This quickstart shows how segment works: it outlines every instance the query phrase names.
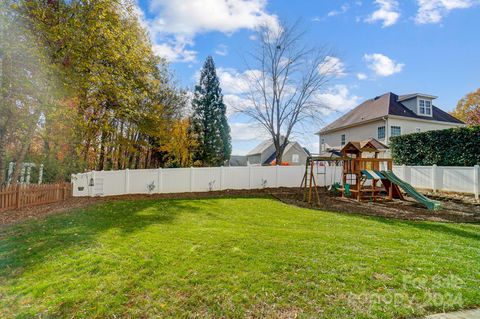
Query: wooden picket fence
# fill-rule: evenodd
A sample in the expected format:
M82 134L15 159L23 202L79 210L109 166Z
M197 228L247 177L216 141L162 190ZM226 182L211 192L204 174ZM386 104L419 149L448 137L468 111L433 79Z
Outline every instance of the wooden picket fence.
M57 183L55 184L46 184L36 185L32 184L28 185L23 184L19 184L2 187L0 187L0 211L4 211L6 210L52 203L66 200L72 197L72 183Z

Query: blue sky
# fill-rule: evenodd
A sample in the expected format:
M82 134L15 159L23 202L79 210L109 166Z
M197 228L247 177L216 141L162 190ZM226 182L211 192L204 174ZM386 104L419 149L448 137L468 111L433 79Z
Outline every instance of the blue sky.
M255 28L266 23L272 25L281 21L294 22L298 20L306 31L305 41L315 46L328 45L335 53L338 71L336 76L322 94L325 104L337 110L324 116L323 122L306 125L297 130L295 138L314 151L319 150L314 132L366 99L391 91L398 94L420 92L439 96L434 105L450 112L462 96L478 88L480 77L480 44L478 33L480 29L480 0L408 0L404 1L388 0L295 0L139 0L138 5L142 20L151 36L155 52L169 61L179 83L192 90L206 56L212 55L216 63L228 107L232 110L235 103L243 103L240 97L242 74L247 68L243 59L255 43ZM245 154L265 136L261 129L244 116L230 112L234 154Z

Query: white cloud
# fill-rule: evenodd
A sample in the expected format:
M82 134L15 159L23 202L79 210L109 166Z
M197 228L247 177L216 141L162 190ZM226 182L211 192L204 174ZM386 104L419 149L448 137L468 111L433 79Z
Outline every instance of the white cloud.
M369 77L364 73L357 73L356 76L358 80L365 80Z
M224 56L228 55L228 47L226 45L222 44L220 44L215 51L215 55L216 54L220 56Z
M263 140L269 138L268 134L265 129L260 126L256 124L251 123L235 122L230 122L231 136L233 141L250 141Z
M374 23L382 20L383 27L388 27L396 24L400 16L400 13L398 7L398 2L395 0L374 0L375 3L379 8L370 15L365 21L369 23Z
M263 25L269 25L275 28L278 23L277 17L266 12L267 0L184 0L180 1L176 0L151 0L150 11L158 14L153 22L152 27L154 31L164 33L194 35L198 33L217 31L228 33L232 33L240 29L254 29Z
M243 72L238 72L237 70L229 68L219 68L216 73L219 77L222 90L224 93L224 101L227 106L227 115L231 116L240 111L248 108L252 106L249 95L250 89L250 81L260 76L260 70L247 70ZM346 85L336 85L321 93L317 93L313 102L320 106L319 112L326 114L336 111L343 111L357 105L360 99L357 95L352 95ZM290 86L285 88L286 93L295 90Z
M337 57L330 56L326 56L324 60L320 66L319 67L319 72L322 74L326 75L330 75L338 77L346 75L346 69L344 63Z
M231 117L236 114L250 107L251 103L250 100L241 96L232 94L228 94L224 95L224 102L227 108L227 117Z
M267 0L151 0L150 7L149 18L136 6L141 23L148 29L157 54L171 62L191 62L195 60L197 52L193 50L195 36L201 33L212 32L233 33L241 29L248 29L253 30L261 26L267 26L274 30L279 30L279 22L276 15L269 14L266 10ZM228 53L219 47L216 53L220 55Z
M217 74L219 78L221 87L224 94L224 101L227 108L227 116L232 116L240 111L248 108L251 104L250 100L245 96L249 91L249 84L248 80L257 70L248 70L243 73L231 68L217 68Z
M346 3L345 2L338 10L334 10L330 11L327 15L329 17L331 17L343 14L347 12L350 8L350 5Z
M153 43L153 50L155 54L165 59L169 62L192 62L196 60L197 52L187 48L193 46L193 41L183 37L178 36L173 39L169 39L162 43Z
M242 94L247 93L249 88L248 79L248 74L254 71L248 71L241 73L234 69L230 68L217 68L217 74L219 78L222 90L225 94Z
M372 54L365 54L363 59L367 62L367 66L374 71L377 76L387 77L397 73L401 72L404 66L404 64L396 62L390 58L382 54L378 53Z
M349 88L345 85L335 85L326 92L317 94L316 99L324 108L322 111L323 114L327 115L335 111L344 111L352 108L358 105L361 97L351 94Z
M447 15L451 10L458 9L465 9L480 4L480 0L417 0L419 8L415 20L418 24L422 24L437 23L441 21L443 17Z

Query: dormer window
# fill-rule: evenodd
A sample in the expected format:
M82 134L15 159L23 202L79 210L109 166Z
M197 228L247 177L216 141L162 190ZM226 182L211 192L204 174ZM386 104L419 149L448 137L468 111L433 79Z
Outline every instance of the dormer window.
M420 99L418 101L418 115L432 116L432 105L430 100Z

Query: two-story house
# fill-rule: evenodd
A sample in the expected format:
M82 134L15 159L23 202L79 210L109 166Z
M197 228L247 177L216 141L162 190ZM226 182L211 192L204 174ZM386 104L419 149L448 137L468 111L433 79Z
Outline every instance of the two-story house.
M419 132L445 129L464 126L464 123L446 112L434 106L433 101L438 97L430 95L417 93L404 95L400 96L390 92L366 101L323 128L316 134L319 135L320 153L328 150L337 149L341 149L344 145L350 141L360 141L374 138L388 146L390 137Z

